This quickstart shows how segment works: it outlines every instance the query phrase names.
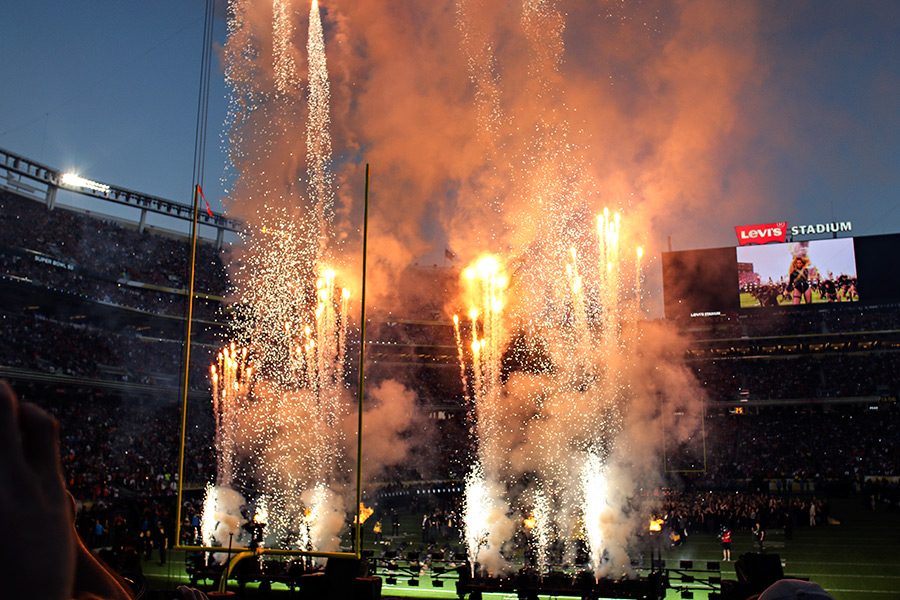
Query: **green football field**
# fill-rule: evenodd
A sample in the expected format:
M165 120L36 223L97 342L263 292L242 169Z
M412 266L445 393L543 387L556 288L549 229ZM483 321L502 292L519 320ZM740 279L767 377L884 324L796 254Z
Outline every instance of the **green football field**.
M882 508L872 511L859 498L831 500L831 513L837 524L796 528L791 540L780 530L768 530L764 551L780 556L785 575L815 581L839 600L883 599L900 598L900 513ZM699 582L713 573L703 573L707 562L722 561L720 542L711 534L689 536L685 543L663 553L672 586L667 593L666 599L682 598L681 590L691 591L694 598L708 598L710 587ZM432 586L433 572L427 570L413 574L400 572L396 584L383 583L382 598L456 598L454 577L443 576L444 587ZM162 598L169 597L164 591L188 582L184 567L184 554L171 551L168 565L160 566L153 560L143 564L151 593L147 597ZM238 597L298 597L276 583L269 594L262 594L253 583L242 590L232 580L227 589L238 592ZM734 535L732 559L736 560L742 553L756 551L750 533L742 532ZM416 516L403 518L403 532L394 542L417 542ZM721 579L736 580L734 563L720 562ZM515 594L484 594L484 599L515 599ZM696 571L680 571L681 560L691 560ZM216 589L215 582L203 581L197 586L208 591ZM694 574L696 581L689 583L681 582L680 573ZM376 574L385 580L390 574L380 570ZM408 581L414 577L418 584L412 587ZM374 549L370 540L366 546Z
M883 509L872 511L865 507L860 499L832 501L832 514L839 524L797 528L790 540L785 539L783 530L768 531L764 551L779 555L786 576L793 576L816 582L839 600L853 600L865 598L900 598L900 513ZM668 554L667 566L673 568L679 559L692 559L696 561L719 560L721 556L719 541L708 536L698 536ZM737 533L735 537L732 560L745 552L756 551L750 533ZM736 579L733 563L722 563L722 579ZM671 589L666 598L679 598L680 594ZM706 594L694 593L695 598L705 598Z

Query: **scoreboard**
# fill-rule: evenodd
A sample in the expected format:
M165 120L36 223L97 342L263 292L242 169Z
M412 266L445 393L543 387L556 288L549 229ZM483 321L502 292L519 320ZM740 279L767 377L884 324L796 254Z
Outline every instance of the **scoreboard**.
M849 302L865 305L880 305L900 302L900 234L836 238L794 242L669 252L662 254L664 305L667 318L690 316L697 317L790 306L801 310L806 306L823 308L826 303Z

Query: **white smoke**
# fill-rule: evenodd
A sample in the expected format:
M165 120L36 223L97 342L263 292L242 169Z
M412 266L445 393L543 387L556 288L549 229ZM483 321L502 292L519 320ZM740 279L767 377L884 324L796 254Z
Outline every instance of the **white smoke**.
M245 548L250 542L249 537L242 527L246 520L241 513L241 508L245 505L245 500L239 492L226 487L209 485L206 489L201 522L201 532L203 544L208 547ZM214 556L217 563L221 564L228 560L228 553L216 553Z

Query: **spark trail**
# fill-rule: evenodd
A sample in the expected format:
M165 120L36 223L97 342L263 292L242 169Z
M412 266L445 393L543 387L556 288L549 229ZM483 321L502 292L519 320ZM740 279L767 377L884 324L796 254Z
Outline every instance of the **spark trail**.
M586 541L595 577L632 575L628 552L635 531L623 505L636 486L636 474L629 469L631 406L644 404L640 351L642 343L636 324L640 313L640 256L626 252L619 214L605 209L595 217L598 200L584 165L585 150L572 143L566 99L559 87L565 17L547 0L522 0L517 34L527 49L526 71L513 73L525 88L514 95L502 85L503 73L489 34L491 24L480 24L467 0L457 0L457 23L475 94L479 130L504 140L502 147L489 140L484 144L486 162L510 174L504 188L481 190L487 199L502 198L498 206L507 230L493 232L498 238L511 240L509 253L476 260L462 278L468 321L454 317L464 390L474 404L477 457L467 480L464 516L468 554L490 572L502 572L515 554L515 533L529 514L527 538L540 569L548 568L552 543L564 542L564 562L574 563L579 538Z
M337 286L338 274L326 264L333 208L328 76L321 16L315 0L309 12L306 147L306 197L298 196L298 168L290 161L274 162L275 157L293 156L293 129L283 125L296 119L302 98L293 55L291 1L275 0L270 15L271 55L267 55L252 18L254 12L251 0L233 0L230 20L226 75L232 85L231 149L240 171L233 193L263 206L248 221L241 260L232 266L236 297L233 341L222 351L212 373L218 464L217 487L209 489L207 518L221 517L225 509L216 503L230 491L240 491L267 521L265 545L303 549L335 550L345 520L341 493L346 486L348 458L343 430L352 402L344 379L350 292ZM204 523L206 542L228 543L215 535L216 528ZM264 60L271 60L271 68L259 68ZM266 80L260 73L271 73L272 81ZM281 175L266 173L273 166ZM279 186L278 179L290 181Z
M315 221L319 224L318 239L319 244L318 253L320 260L327 240L328 228L333 219L333 206L334 202L333 177L331 170L332 149L330 133L330 92L323 33L320 14L317 0L313 0L309 15L309 31L307 44L309 89L308 94L308 115L306 135L307 167L309 196L314 204Z

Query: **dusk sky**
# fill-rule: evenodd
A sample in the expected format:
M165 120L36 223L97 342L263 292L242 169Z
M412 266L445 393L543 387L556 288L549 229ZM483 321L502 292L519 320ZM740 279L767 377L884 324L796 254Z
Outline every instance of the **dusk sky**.
M859 2L824 0L558 2L541 28L560 21L560 44L541 54L515 9L496 3L464 2L468 27L458 25L454 1L421 3L378 0L322 1L332 99L332 135L337 165L338 202L348 206L361 196L361 164L372 163L374 224L386 253L402 247L398 261L440 262L446 247L465 259L474 245L516 247L520 232L501 235L468 224L483 221L482 205L499 205L501 227L514 230L520 211L534 210L509 165L533 145L503 142L534 125L531 116L565 113L568 157L576 156L580 190L592 190L591 210L608 204L636 220L639 239L656 265L669 237L674 250L735 245L734 225L786 221L790 224L852 220L854 236L900 232L900 3L893 0ZM0 147L61 170L73 170L90 179L189 203L204 10L203 0L160 0L150 3L37 1L18 4L14 13L1 21ZM226 194L226 121L229 91L218 51L211 90L205 190L215 209ZM491 88L504 115L491 146L496 166L488 176L482 173L486 144L470 143L479 133L477 100ZM295 52L304 81L308 3L295 2ZM490 47L492 76L479 81L466 70L467 59ZM218 49L226 42L225 9L219 6L214 30ZM231 215L247 216L245 198L224 203ZM303 123L296 122L298 154L303 155Z

